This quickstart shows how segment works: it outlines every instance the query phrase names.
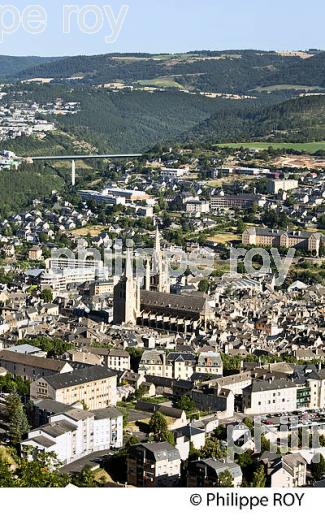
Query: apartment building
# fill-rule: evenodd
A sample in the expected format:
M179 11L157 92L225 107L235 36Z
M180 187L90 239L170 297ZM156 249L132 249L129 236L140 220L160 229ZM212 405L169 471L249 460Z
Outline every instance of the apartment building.
M157 376L176 379L182 379L186 380L191 378L195 370L196 358L193 354L185 353L170 353L166 355L164 352L154 351L145 351L141 357L138 374Z
M208 374L223 375L223 364L222 359L220 353L213 351L203 351L199 353L195 371L198 373Z
M111 206L121 205L125 206L126 202L125 197L121 196L117 196L110 194L93 190L80 190L79 193L80 196L83 201L93 201L99 204L103 204Z
M0 351L0 367L2 367L14 376L23 378L24 380L33 381L41 377L44 377L71 373L73 369L69 363L65 361L50 359L33 355L23 354L5 349Z
M45 261L46 268L50 270L64 270L68 269L70 270L81 269L101 269L103 266L103 261L91 257L79 258L69 258L65 256L60 256L57 258L50 258Z
M111 406L115 406L117 401L117 377L115 373L107 368L99 366L91 366L91 367L73 371L72 373L62 374L54 376L42 377L32 383L30 389L30 395L31 399L52 399L67 405L71 405L78 402L82 402L89 410L94 410Z
M299 453L293 454L288 454L283 456L280 454L266 452L261 455L261 461L264 465L266 472L268 483L270 487L283 488L287 488L302 487L306 486L306 471L307 465L306 461Z
M186 211L188 214L209 213L210 209L210 205L208 201L202 200L191 199L186 202Z
M269 178L267 181L267 189L268 193L276 195L281 191L287 192L298 188L299 184L297 180L284 178Z
M127 458L127 481L129 485L140 487L171 487L176 485L179 481L181 469L181 458L178 449L172 446L167 442L156 442L154 443L138 444L130 448Z
M63 269L48 269L43 272L41 276L40 283L40 289L43 290L46 288L50 288L56 292L66 291L69 285L80 285L86 282L91 282L95 280L98 274L96 270L92 267L89 268Z
M114 448L121 448L123 445L123 414L115 408L107 408L91 412L72 408L50 417L48 423L29 432L27 440L21 443L22 453L32 459L39 451L50 452L54 452L61 463L68 464L91 453Z
M270 379L268 380L254 380L251 385L243 390L243 405L244 413L255 415L269 413L289 412L297 410L297 388L296 384L286 379Z
M220 487L219 480L223 473L227 471L231 474L233 481L233 487L240 487L242 483L242 471L239 465L233 462L227 462L223 460L210 459L198 460L190 462L187 472L187 487Z
M307 376L308 382L310 389L310 408L314 409L317 408L325 408L325 368L316 372L312 372Z
M316 253L318 255L321 246L325 239L321 233L317 233L297 231L284 231L265 228L249 228L244 231L242 237L242 243L244 246L279 247L303 249L312 253Z
M130 365L130 354L126 351L122 349L111 349L108 354L107 357L107 367L114 370L121 371L130 370L131 366Z
M260 195L250 194L242 194L238 195L234 194L226 194L222 193L217 196L211 196L210 207L212 212L221 209L245 209L252 208L255 204L259 206L265 205L266 201L265 197Z

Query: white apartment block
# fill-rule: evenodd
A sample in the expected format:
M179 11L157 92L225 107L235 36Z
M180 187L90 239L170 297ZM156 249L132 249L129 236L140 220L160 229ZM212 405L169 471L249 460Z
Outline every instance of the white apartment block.
M269 413L290 412L297 409L297 387L295 383L284 379L272 380L267 381L255 380L250 386L243 390L243 403L244 413L255 415Z
M210 205L208 201L191 199L187 201L186 206L186 211L188 214L209 213L210 209Z
M49 269L43 272L41 276L40 287L42 291L46 288L50 288L56 292L62 292L66 291L68 286L73 284L79 285L83 283L88 281L90 282L95 280L97 275L96 269L92 268L84 268L78 269L65 269L55 270Z
M32 459L33 455L40 451L55 453L59 461L64 464L68 464L91 453L104 450L108 450L112 448L121 448L123 445L123 414L115 408L108 408L92 412L70 408L70 410L50 417L49 423L31 431L28 435L28 439L21 444L22 452Z
M107 357L107 364L108 368L115 370L120 371L130 370L131 366L130 365L130 355L127 351L120 349L111 349Z

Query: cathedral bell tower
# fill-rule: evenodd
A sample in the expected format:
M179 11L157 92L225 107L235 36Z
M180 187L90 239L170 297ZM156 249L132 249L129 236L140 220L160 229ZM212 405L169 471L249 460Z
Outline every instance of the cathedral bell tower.
M114 288L113 311L113 320L115 324L123 324L136 325L138 316L140 315L140 286L133 274L133 266L131 253L128 248L126 255L125 273Z

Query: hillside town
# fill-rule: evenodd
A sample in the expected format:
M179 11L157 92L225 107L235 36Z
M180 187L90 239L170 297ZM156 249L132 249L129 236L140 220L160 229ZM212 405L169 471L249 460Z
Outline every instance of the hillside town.
M228 152L222 164L219 153L198 154L176 147L148 154L139 160L111 161L97 186L75 185L63 192L55 191L45 200L34 199L29 209L10 215L0 223L1 262L0 275L0 452L15 452L30 465L44 456L57 475L66 484L114 487L325 487L325 231L325 170L273 170L256 150ZM14 478L13 463L4 462L9 478Z

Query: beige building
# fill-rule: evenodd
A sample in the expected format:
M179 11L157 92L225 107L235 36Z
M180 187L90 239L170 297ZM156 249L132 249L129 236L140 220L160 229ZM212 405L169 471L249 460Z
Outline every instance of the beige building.
M324 369L317 372L312 372L308 377L308 382L310 389L310 408L312 409L321 408L325 408L325 371Z
M242 244L245 246L270 247L278 247L302 249L318 255L321 246L324 241L324 236L320 233L316 233L297 231L287 231L275 230L267 228L248 228L243 232L242 239Z
M223 373L223 364L220 353L213 351L201 351L198 357L196 368L196 372L205 374L209 374L222 375Z
M42 249L38 246L33 246L30 250L28 254L29 260L36 261L37 261L41 260L43 256L42 253Z
M293 179L281 178L276 178L272 179L270 178L267 182L267 189L268 193L274 194L276 195L281 191L285 192L293 190L298 188L299 184L297 180Z
M55 376L43 377L32 383L30 389L30 397L35 400L40 399L52 399L67 405L71 405L77 402L82 402L87 409L94 410L111 406L115 406L117 401L117 377L114 372L104 367L97 366L93 366L85 369L76 370L69 374L64 374Z
M38 378L48 376L52 376L58 374L64 374L72 372L72 368L68 362L59 360L44 358L33 355L23 354L10 351L5 349L5 350L0 351L0 367L2 367L14 376L20 377L26 380L34 381Z

